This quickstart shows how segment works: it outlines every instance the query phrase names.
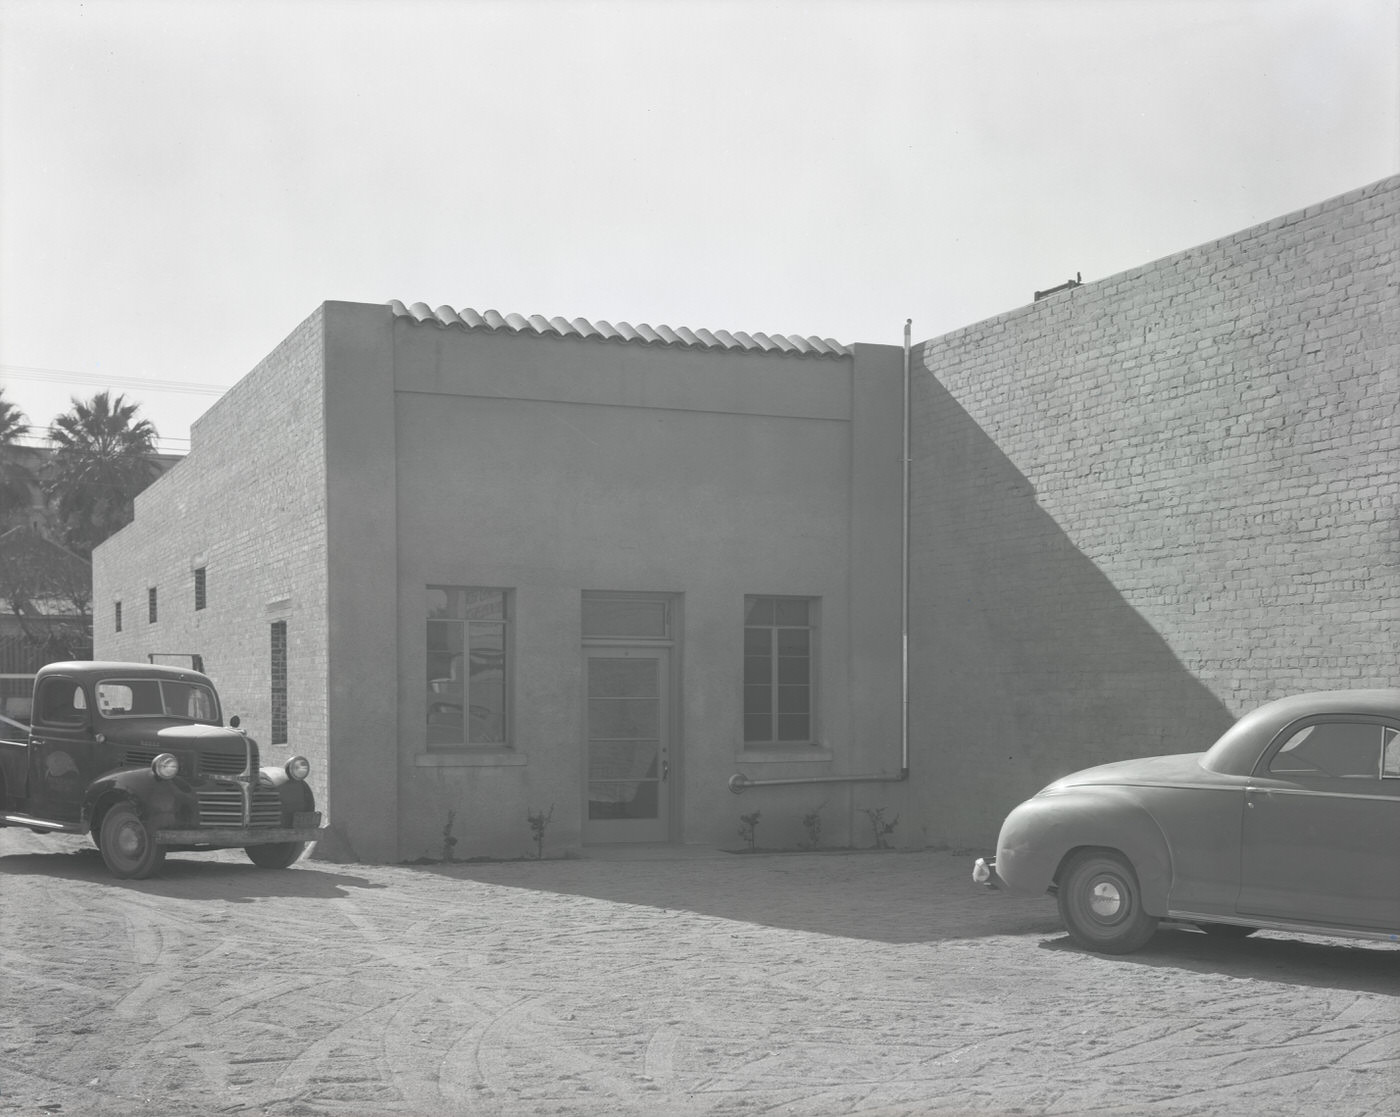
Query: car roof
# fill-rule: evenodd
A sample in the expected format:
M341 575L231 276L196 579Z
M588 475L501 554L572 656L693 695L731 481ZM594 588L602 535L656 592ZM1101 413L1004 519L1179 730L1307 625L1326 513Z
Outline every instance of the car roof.
M1202 766L1211 771L1228 774L1249 775L1253 770L1262 749L1288 726L1303 718L1318 715L1378 716L1400 721L1400 687L1309 692L1292 695L1267 703L1246 714L1218 740L1202 758Z
M78 677L83 680L102 678L162 678L209 684L208 676L190 669L156 664L116 661L69 661L50 663L40 668L36 679L55 674Z

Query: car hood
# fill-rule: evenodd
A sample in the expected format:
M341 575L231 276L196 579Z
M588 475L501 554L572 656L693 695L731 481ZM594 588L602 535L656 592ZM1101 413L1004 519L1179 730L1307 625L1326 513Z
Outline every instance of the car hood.
M1202 753L1188 753L1140 758L1101 765L1073 773L1048 786L1045 791L1053 791L1082 786L1105 785L1151 785L1197 783L1219 779L1201 767Z

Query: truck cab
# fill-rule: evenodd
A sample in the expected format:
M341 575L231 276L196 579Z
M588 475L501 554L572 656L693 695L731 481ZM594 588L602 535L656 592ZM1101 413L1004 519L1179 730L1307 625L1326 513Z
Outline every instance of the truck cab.
M110 872L122 879L141 879L157 872L167 852L243 848L255 866L287 868L324 832L307 778L309 763L297 755L280 765L262 766L258 745L234 720L225 726L216 687L202 672L150 664L84 661L48 664L36 676L28 728L8 718L0 722L0 826L24 826L40 833L87 833L98 847Z

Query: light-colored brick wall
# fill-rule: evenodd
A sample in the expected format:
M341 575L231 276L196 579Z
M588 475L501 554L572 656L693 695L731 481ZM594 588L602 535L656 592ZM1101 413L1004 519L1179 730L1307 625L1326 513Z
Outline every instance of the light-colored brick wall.
M226 715L238 714L270 763L300 752L313 762L313 787L324 800L327 753L326 479L323 424L324 315L319 309L194 424L189 456L137 497L134 522L98 548L94 555L94 637L96 658L143 661L149 653L200 653L223 698ZM279 619L288 622L289 742L271 745L271 624ZM207 608L195 611L193 569L201 563L207 569ZM158 591L158 622L147 623L147 589L153 585ZM114 601L123 604L123 631L114 631Z
M1234 717L1262 701L1301 690L1396 684L1400 575L1400 260L1400 178L1392 178L1243 232L1069 291L923 344L915 353L913 545L916 769L928 832L954 844L992 839L1006 808L1061 773L1102 761L1203 747Z

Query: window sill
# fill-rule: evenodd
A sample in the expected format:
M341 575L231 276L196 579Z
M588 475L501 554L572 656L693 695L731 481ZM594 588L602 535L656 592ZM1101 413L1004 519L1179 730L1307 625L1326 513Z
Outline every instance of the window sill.
M735 763L807 763L830 762L835 758L832 750L823 746L796 746L780 748L770 747L741 749L735 752Z
M528 756L513 750L443 752L421 753L414 757L414 766L428 768L463 767L525 766L528 762Z

